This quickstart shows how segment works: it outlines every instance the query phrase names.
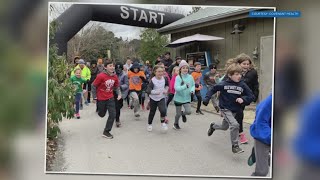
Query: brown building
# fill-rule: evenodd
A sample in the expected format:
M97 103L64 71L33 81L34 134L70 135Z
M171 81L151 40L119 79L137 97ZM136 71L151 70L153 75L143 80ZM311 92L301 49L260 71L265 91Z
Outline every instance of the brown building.
M223 40L211 41L190 44L173 49L173 55L179 55L185 59L187 53L208 51L211 57L211 63L218 62L218 69L222 69L227 59L232 58L241 53L245 53L252 57L258 71L259 75L261 98L266 97L271 91L273 75L273 46L274 24L274 18L255 18L249 17L249 11L254 10L247 8L225 7L208 7L199 11L159 29L158 32L162 34L171 34L171 41L174 41L180 38L199 33L199 34L210 35L224 38ZM237 30L241 30L241 33L232 33Z

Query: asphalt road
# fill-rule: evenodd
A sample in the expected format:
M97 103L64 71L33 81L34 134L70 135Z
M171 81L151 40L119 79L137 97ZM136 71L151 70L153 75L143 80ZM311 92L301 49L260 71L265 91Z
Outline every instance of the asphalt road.
M172 128L175 111L175 105L170 105L168 110L169 128L167 132L163 133L160 128L159 111L155 116L152 133L147 131L147 119L149 111L143 111L140 118L135 118L132 111L126 106L123 107L121 117L122 127L118 128L114 127L111 132L114 136L114 139L106 139L101 136L108 116L101 118L95 113L95 103L85 107L80 111L81 119L77 119L63 120L60 125L61 132L56 160L53 166L53 171L60 172L94 174L134 174L176 176L182 175L201 176L250 176L254 169L254 166L250 167L246 164L253 145L253 140L250 136L248 131L249 125L245 124L244 130L249 138L249 143L245 145L241 145L245 152L241 154L233 154L231 150L230 137L230 131L215 131L211 137L207 137L207 130L210 122L221 123L222 119L220 116L206 112L205 115L196 115L194 107L192 110L192 115L188 116L187 123L180 122L181 130L177 131Z

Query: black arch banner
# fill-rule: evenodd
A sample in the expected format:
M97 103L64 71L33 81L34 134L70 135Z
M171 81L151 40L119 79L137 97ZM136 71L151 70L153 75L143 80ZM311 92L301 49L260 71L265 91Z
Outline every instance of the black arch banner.
M120 24L134 26L152 28L160 28L184 17L184 15L164 12L141 8L125 5L98 5L78 4L73 5L57 18L56 20L59 26L54 38L50 43L57 43L59 49L57 54L61 55L67 52L67 42L84 26L90 21L96 21Z

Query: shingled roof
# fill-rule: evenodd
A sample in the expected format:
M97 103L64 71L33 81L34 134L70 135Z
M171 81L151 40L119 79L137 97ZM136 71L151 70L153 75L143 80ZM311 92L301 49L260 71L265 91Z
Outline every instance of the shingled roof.
M253 10L251 8L235 7L207 7L207 8L199 10L199 11L183 18L165 26L157 30L160 33L169 33L167 32L187 27L188 27L211 21L228 17L240 14L247 13L251 10Z

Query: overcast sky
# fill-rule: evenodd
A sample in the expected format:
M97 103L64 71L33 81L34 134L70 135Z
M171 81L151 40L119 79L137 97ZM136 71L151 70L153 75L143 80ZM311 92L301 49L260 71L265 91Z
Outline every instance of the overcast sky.
M101 25L106 29L113 32L114 33L116 37L122 37L124 40L128 38L129 40L136 39L140 39L139 35L141 34L141 30L145 29L144 28L132 26L123 25L110 23L99 22L95 22L95 23L99 23ZM71 4L54 3L53 5L57 10L54 12L49 14L49 19L50 21L55 18L59 16L63 11L67 9L67 7L71 6ZM169 5L162 5L164 6L158 5L148 5L134 4L130 4L130 6L134 6L142 8L158 10L162 11L162 9L167 7ZM172 6L172 8L177 10L180 13L185 15L189 13L188 12L192 10L192 6L184 6L180 5L178 6ZM89 27L94 22L90 22L83 28Z

